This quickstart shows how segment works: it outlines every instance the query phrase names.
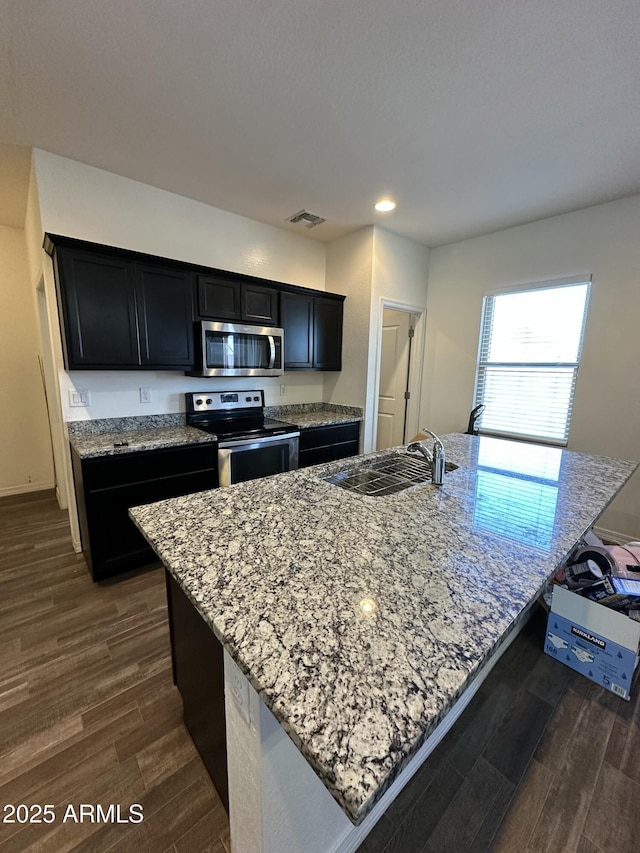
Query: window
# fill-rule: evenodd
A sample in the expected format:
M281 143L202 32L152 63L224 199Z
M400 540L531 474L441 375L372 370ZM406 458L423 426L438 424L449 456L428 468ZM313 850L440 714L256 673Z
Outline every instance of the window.
M575 387L582 345L590 285L590 277L574 279L492 293L484 297L476 380L475 404L485 404L481 424L482 432L563 444L567 443Z

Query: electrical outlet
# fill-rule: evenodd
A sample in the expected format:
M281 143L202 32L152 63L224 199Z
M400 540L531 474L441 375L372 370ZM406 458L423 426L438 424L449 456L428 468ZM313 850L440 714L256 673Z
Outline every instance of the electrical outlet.
M287 388L286 384L280 384L280 396L286 396L287 394Z
M69 407L83 407L91 405L90 391L86 389L69 389Z
M234 666L234 670L231 672L230 683L232 695L239 710L245 722L250 724L249 701L249 685L247 680L238 668Z
M144 404L145 403L150 403L152 400L152 393L151 388L147 386L147 387L139 387L140 402Z

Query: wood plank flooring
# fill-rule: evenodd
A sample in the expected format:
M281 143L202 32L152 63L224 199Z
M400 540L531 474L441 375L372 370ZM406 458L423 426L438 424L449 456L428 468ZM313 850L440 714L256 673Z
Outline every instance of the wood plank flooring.
M139 572L110 583L94 585L82 558L72 550L67 514L59 510L51 492L0 499L0 851L135 851L139 853L230 853L228 818L182 722L182 700L172 682L164 581L161 568ZM142 824L63 820L66 807L100 803L106 811L109 804L120 805L120 820L127 819L132 802L144 806ZM8 804L52 804L56 819L50 824L2 823Z
M73 553L66 514L58 509L51 492L0 499L0 822L5 804L52 804L57 818L50 824L0 824L0 851L117 851L123 853L230 853L228 818L182 722L181 699L172 684L163 576L159 569L135 573L110 583L94 585L81 557ZM360 847L360 853L619 853L638 851L636 814L640 795L640 683L628 704L542 654L545 618L540 612L507 651L458 722ZM143 804L144 820L140 824L61 821L67 806L119 804L124 819L131 803Z
M640 848L637 825L638 803L640 799L640 683L636 684L631 703L620 700L542 653L547 616L540 608L487 678L463 715L359 848L359 853L616 853L636 853Z

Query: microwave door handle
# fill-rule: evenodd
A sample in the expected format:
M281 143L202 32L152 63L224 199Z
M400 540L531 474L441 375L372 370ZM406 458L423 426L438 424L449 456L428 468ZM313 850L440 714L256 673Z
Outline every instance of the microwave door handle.
M276 355L276 350L274 336L272 335L267 335L270 349L270 361L267 369L273 369L275 363Z

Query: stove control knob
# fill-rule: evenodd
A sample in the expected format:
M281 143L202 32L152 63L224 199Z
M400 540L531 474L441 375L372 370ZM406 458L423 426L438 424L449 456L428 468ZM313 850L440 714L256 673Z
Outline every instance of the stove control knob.
M212 400L213 399L209 398L205 400L207 405L211 405L212 404Z
M247 396L246 398L246 402L251 402L251 397Z
M196 405L202 405L203 401L202 399L198 399L195 401Z
M260 397L256 396L252 399L256 402L259 402Z

